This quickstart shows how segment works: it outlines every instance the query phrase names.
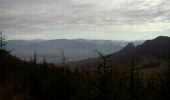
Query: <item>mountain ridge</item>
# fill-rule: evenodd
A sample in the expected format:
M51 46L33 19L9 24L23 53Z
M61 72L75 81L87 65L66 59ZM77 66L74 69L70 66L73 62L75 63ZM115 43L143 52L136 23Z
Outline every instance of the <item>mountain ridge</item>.
M116 52L105 56L105 57L110 64L115 65L126 65L130 62L134 62L134 59L136 63L140 63L141 62L143 58L150 56L157 59L169 60L170 58L170 37L164 36L160 36L156 38L151 40L146 40L143 44L135 46L131 43L130 43L126 46L120 50ZM83 60L79 62L75 62L72 64L70 65L86 65L91 68L92 67L100 62L102 60L98 60L101 58L96 58L92 59L89 59ZM86 69L86 67L84 66L82 67ZM81 66L76 66L79 67ZM88 63L89 62L91 63Z
M7 41L8 43L7 50L12 50L13 52L11 53L18 56L16 57L28 59L32 56L35 49L37 50L38 56L40 56L39 60L40 59L44 56L47 58L47 62L56 63L57 56L61 53L61 48L64 52L66 57L69 61L80 60L88 58L92 58L97 57L96 55L92 55L90 52L90 50L96 49L100 50L105 54L109 54L115 52L119 50L123 47L125 43L117 43L107 40L89 40L91 41L85 40L74 40L60 39L58 40L51 40L39 41L17 40L13 40Z

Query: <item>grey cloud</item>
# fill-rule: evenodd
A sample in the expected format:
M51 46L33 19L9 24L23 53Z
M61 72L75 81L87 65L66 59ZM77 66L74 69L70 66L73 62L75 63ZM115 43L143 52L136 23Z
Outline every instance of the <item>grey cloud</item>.
M169 22L170 20L170 2L167 0L163 0L157 3L155 3L158 1L154 0L152 2L157 4L151 5L152 1L153 0L127 0L127 1L123 3L119 3L116 5L112 6L108 9L106 9L106 7L111 5L103 4L102 8L98 3L97 0L86 0L82 1L78 0L0 0L0 27L4 27L7 29L11 28L14 30L10 32L13 33L17 33L18 30L22 30L22 32L27 31L42 30L42 31L51 27L70 27L83 29L85 30L89 28L101 26L99 28L102 26L120 25L142 24L140 25L147 23L156 23L159 17L159 21L164 22L164 21ZM110 0L110 2L119 2L119 0Z

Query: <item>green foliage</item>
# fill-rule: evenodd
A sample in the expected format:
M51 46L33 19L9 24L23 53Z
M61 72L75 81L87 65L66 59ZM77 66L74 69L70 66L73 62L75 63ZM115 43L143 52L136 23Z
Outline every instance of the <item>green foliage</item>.
M115 66L107 64L106 61L98 65L97 70L87 71L72 70L66 65L60 66L56 66L46 63L45 58L42 64L36 62L36 56L33 62L28 62L22 61L17 58L12 56L7 52L3 50L0 50L0 82L0 100L81 100L132 100L132 96L134 100L169 100L170 80L169 68L170 68L168 63L166 64L167 68L166 72L167 73L163 72L159 74L154 74L147 79L143 79L142 75L139 71L133 70L133 79L132 76L132 70L128 66L120 67ZM133 91L133 96L131 93L131 88ZM133 87L132 89L132 81L133 83Z

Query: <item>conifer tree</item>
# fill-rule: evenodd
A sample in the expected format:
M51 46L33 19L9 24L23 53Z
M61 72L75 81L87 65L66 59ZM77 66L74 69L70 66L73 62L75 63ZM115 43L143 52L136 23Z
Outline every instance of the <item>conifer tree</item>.
M113 98L113 87L112 89L113 85L113 79L112 74L113 76L112 70L113 72L112 67L113 66L108 65L105 57L100 51L96 50L93 51L96 52L102 60L102 61L99 65L97 71L97 76L98 84L97 89L98 87L98 92L97 99L102 100L112 100Z
M60 54L61 56L60 63L61 61L61 66L66 67L66 59L65 54L63 49L59 49L61 50Z
M130 75L130 96L131 100L134 100L134 64L131 64Z
M37 52L35 48L33 56L33 63L35 67L37 63Z
M3 32L1 28L0 35L0 50L2 50L6 49L6 44L7 46L6 40L6 36L3 35Z

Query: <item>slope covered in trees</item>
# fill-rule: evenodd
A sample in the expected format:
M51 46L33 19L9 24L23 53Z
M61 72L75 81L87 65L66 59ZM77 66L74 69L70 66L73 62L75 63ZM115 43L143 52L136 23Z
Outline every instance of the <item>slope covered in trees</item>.
M109 64L106 56L102 56L99 51L98 53L102 58L97 65L92 66L96 69L90 70L85 70L71 69L67 64L63 64L59 66L46 63L45 57L43 63L37 63L36 52L34 54L33 59L28 62L20 60L16 57L12 56L8 51L4 50L0 50L0 100L81 100L140 100L170 100L169 94L170 90L170 64L167 58L163 60L163 65L166 70L161 70L156 73L153 73L149 75L139 70L136 70L137 65L133 60L128 64L123 67L118 66L113 64ZM125 49L121 51L123 56L124 55L123 51L125 50L129 52L135 48L131 43Z
M102 63L98 65L96 70L90 71L85 71L71 70L66 66L56 66L49 64L45 62L41 64L37 64L34 60L29 62L22 61L15 57L11 56L8 52L2 50L0 51L1 57L1 65L0 69L1 73L0 78L0 99L3 100L81 100L79 99L88 100L126 100L157 100L169 100L169 78L170 80L169 70L161 73L158 73L147 77L151 78L143 79L142 74L137 71L133 71L130 69L122 69L115 66L111 66L106 63ZM166 64L167 68L170 65Z

